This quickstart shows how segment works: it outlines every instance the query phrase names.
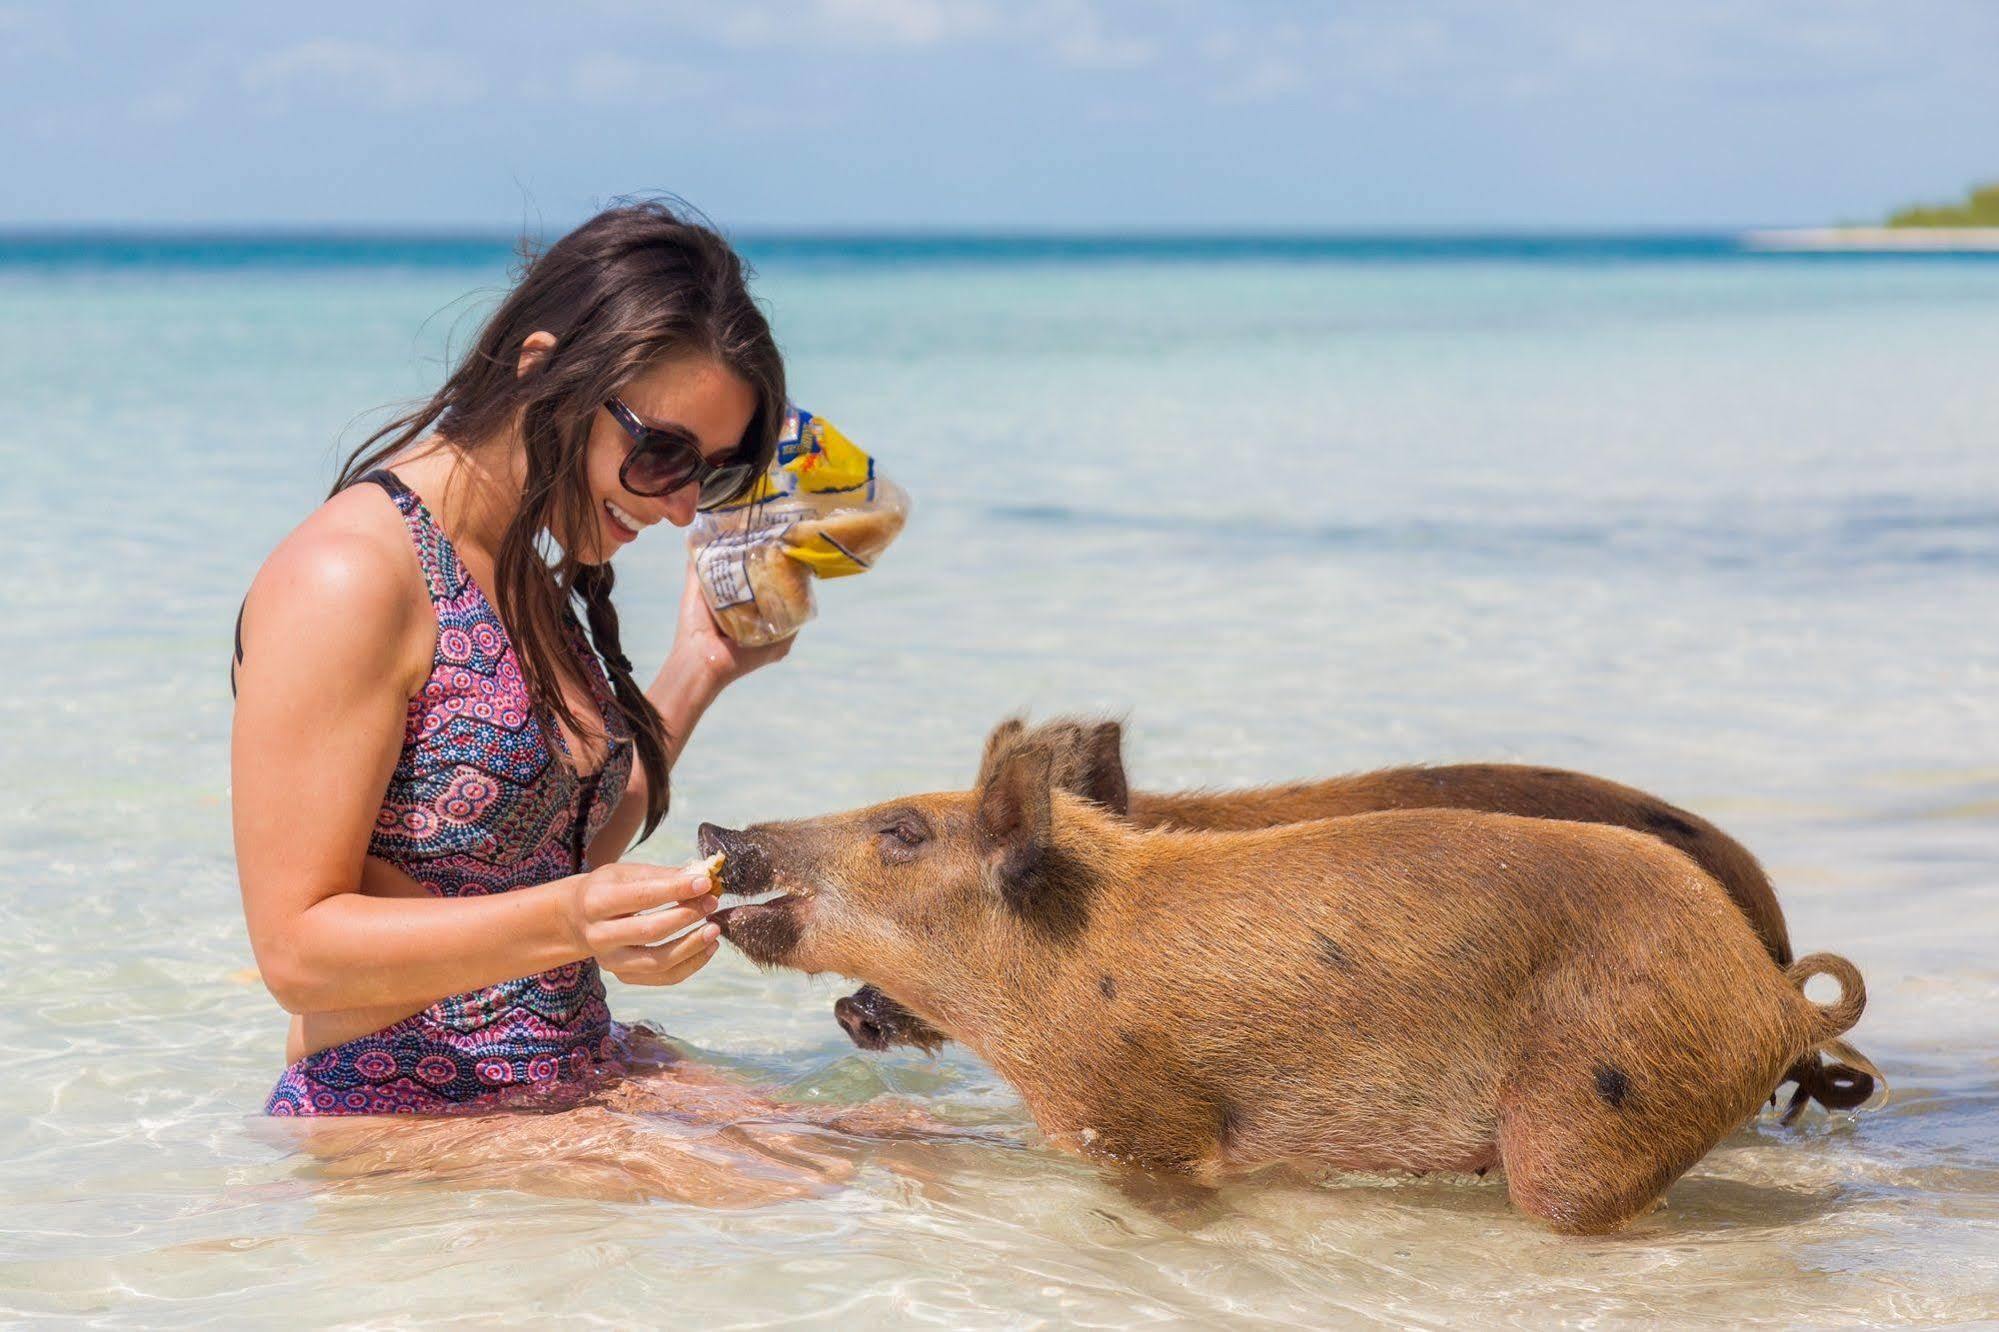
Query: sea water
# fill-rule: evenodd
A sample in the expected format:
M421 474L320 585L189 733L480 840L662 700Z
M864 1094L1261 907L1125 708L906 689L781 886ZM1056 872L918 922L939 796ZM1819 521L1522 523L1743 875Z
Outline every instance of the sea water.
M578 1198L388 1170L358 1180L329 1172L257 1113L279 1066L284 1018L251 976L230 847L227 662L233 613L259 560L322 497L339 457L391 403L427 394L508 278L506 245L478 239L102 236L0 240L0 530L4 535L0 870L0 1314L86 1316L109 1326L429 1321L1019 1326L1958 1321L1999 1315L1999 262L1746 256L1725 238L749 240L798 399L874 451L916 497L914 521L875 573L822 588L822 611L785 663L735 686L713 710L676 771L673 815L640 857L686 861L695 825L804 815L969 781L984 730L1009 712L1103 711L1127 718L1131 777L1142 789L1258 782L1424 760L1501 759L1572 766L1645 787L1718 820L1770 867L1800 950L1840 950L1866 973L1872 1001L1853 1037L1894 1085L1883 1108L1736 1133L1625 1235L1562 1240L1508 1209L1498 1182L1340 1177L1321 1185L1247 1183L1204 1198L1134 1187L1043 1148L1010 1091L966 1052L861 1054L831 1021L838 984L756 971L729 953L677 989L611 988L614 1011L667 1031L690 1056L802 1104L901 1096L976 1134L949 1144L836 1142L848 1179L760 1209ZM670 641L683 552L665 527L619 554L619 598L632 658L657 662Z

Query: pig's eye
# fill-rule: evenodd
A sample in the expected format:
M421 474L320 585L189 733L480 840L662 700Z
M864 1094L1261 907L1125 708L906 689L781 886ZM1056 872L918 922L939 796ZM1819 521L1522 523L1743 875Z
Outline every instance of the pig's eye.
M884 854L892 859L903 859L930 839L929 829L921 821L911 817L903 817L891 822L880 830L880 838Z

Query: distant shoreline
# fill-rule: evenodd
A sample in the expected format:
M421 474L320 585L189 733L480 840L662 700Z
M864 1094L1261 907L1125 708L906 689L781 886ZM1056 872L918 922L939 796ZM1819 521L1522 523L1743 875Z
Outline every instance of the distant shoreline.
M1812 252L1999 252L1999 227L1897 227L1871 226L1758 230L1743 233L1742 242L1749 249Z

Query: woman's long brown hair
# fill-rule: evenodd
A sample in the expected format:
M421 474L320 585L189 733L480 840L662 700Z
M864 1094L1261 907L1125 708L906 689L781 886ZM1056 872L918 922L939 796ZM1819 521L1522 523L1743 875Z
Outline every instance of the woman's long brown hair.
M655 831L669 804L668 737L663 721L633 677L610 596L615 576L608 564L591 566L552 548L552 532L587 532L596 519L586 480L586 448L595 415L604 402L663 357L695 352L713 358L750 385L758 404L739 454L762 470L772 458L786 407L784 366L766 319L748 293L745 266L721 235L665 202L646 201L609 208L525 262L522 276L433 397L375 432L348 457L334 486L335 493L434 430L448 447L469 448L508 438L517 420L527 456L522 499L496 553L496 606L513 642L528 691L545 725L559 719L574 733L583 729L561 685L564 679L582 684L564 621L571 597L579 601L647 780L648 803L641 839ZM538 330L554 335L557 345L528 374L517 373L523 342Z

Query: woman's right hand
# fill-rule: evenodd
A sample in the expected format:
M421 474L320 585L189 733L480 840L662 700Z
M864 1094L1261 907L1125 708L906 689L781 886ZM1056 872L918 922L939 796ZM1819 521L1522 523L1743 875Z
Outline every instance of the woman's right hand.
M702 923L720 906L705 870L615 862L573 877L567 902L569 923L577 948L596 957L605 970L627 984L672 986L690 977L711 959L719 946L720 926ZM689 932L669 944L661 942L685 930Z

